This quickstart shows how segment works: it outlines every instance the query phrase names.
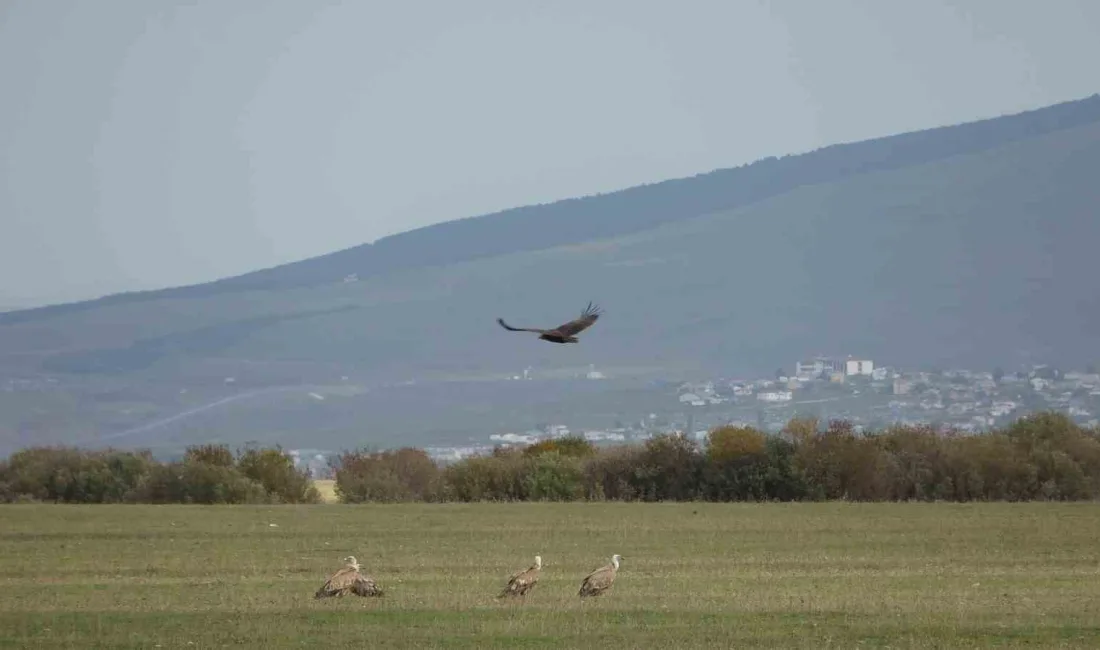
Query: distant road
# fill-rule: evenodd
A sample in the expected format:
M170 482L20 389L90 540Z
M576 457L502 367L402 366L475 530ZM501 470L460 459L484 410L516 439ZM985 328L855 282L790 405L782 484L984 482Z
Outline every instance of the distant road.
M309 387L301 386L281 386L254 390L241 393L186 410L169 417L158 420L119 432L109 434L99 437L99 441L120 438L155 430L197 414L234 402L265 394L269 394L278 392L309 391Z
M309 395L312 386L296 385L271 387L243 392L188 409L177 414L122 431L100 436L97 441L113 440L127 437L156 430L198 414L235 402L267 394L299 391ZM759 406L770 409L807 404L828 402L859 397L854 395L844 395L808 400L802 400L783 403L765 403L753 405L744 405L734 406L735 410L755 408Z
M796 405L828 402L857 397L857 395L845 395L841 396L837 396L810 400L791 401L791 405Z

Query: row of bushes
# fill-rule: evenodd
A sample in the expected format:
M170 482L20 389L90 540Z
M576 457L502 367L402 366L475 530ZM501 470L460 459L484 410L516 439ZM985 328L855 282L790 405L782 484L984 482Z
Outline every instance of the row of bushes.
M1026 417L1003 429L972 436L928 427L896 427L873 433L857 433L848 421L832 421L823 429L812 419L793 419L780 435L769 435L748 427L723 427L712 430L702 444L678 435L659 435L642 444L597 448L580 438L550 440L522 448L498 448L488 455L467 458L445 467L437 466L423 451L410 448L377 452L355 451L342 454L336 468L336 492L343 502L589 500L658 501L750 501L843 500L866 501L960 501L1088 500L1100 497L1100 431L1081 427L1059 413L1042 413Z
M204 445L188 448L182 461L165 463L157 462L148 451L101 450L93 451L64 447L37 447L19 451L0 465L0 502L45 501L64 503L187 503L210 504L239 503L317 503L321 497L306 472L297 470L292 459L281 448L248 449L236 455L225 445Z
M967 435L925 427L895 427L872 433L857 433L847 421L833 421L823 428L813 419L793 419L779 435L769 435L749 427L719 427L701 443L676 435L659 435L641 444L599 448L578 437L549 440L521 448L501 448L442 467L420 449L344 452L335 463L336 492L342 502L553 501L600 500L641 501L749 501L844 500L873 501L923 500L966 501L1083 500L1100 497L1100 431L1080 427L1061 414L1041 412L989 433ZM305 471L297 469L283 449L249 449L235 455L224 445L190 447L180 462L159 463L147 452L41 447L19 451L0 465L0 501L46 501L76 503L315 503L321 499Z

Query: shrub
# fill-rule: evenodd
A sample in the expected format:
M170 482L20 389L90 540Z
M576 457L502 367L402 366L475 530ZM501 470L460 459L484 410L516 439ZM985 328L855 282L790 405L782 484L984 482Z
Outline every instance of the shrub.
M638 500L650 501L707 499L714 501L815 499L959 501L1082 500L1100 498L1100 430L1082 428L1058 413L1038 413L986 434L964 435L931 427L895 427L860 436L847 421L833 421L821 432L815 419L793 418L778 437L747 427L719 427L710 432L703 447L680 435L658 435L641 444L598 449L578 435L540 442L522 449L496 447L491 454L466 458L442 470L420 449L345 452L336 464L336 491L343 502L389 501ZM291 458L280 448L246 450L236 458L225 445L190 446L181 462L160 464L147 452L89 451L66 447L39 447L20 450L0 465L0 502L45 501L78 503L141 502L164 503L312 503L320 499L306 473L295 469Z
M708 433L702 479L702 497L712 501L735 501L794 500L802 497L804 493L801 481L793 470L792 461L794 450L794 444L777 437L770 437L750 427L721 427Z
M198 462L221 467L234 467L235 463L234 456L227 445L207 444L203 445L191 446L186 449L184 460L186 462Z
M260 483L244 476L233 467L186 460L182 462L159 465L154 469L133 495L133 501L157 504L173 503L198 504L254 504L269 503L273 500Z
M362 451L345 452L339 459L336 472L336 493L341 501L347 503L424 501L437 499L440 475L439 468L422 449L403 448L393 451L372 452Z
M549 452L556 452L563 456L579 458L588 458L596 454L596 447L582 436L576 435L570 435L559 438L544 440L525 447L523 451L525 455L534 456Z
M943 436L930 427L899 427L889 430L879 438L880 447L892 457L888 474L884 477L888 498L895 500L910 500L929 501L948 498L952 490L947 477L946 448L953 442L953 438Z
M977 436L961 436L949 442L944 459L946 476L945 490L951 500L963 502L970 501L1016 501L1030 499L1038 487L1033 467L1027 463L1025 458L1006 436L998 433Z
M590 500L633 501L641 498L636 473L643 461L644 451L641 447L623 445L602 450L584 465L584 497Z
M794 458L797 471L808 485L810 498L821 500L845 500L866 501L883 500L889 497L889 487L887 479L893 460L880 446L874 437L856 436L850 421L832 421L824 432L817 433L800 441Z
M127 452L114 450L88 451L64 447L39 447L22 450L13 454L6 464L2 481L7 484L8 501L16 498L69 503L121 503L150 470L154 462L148 452Z
M447 467L442 474L446 498L465 502L484 501L516 501L525 499L524 469L526 460L522 453L503 448L496 448L491 456L477 456L466 458Z
M273 498L285 503L319 503L321 499L320 494L314 486L310 477L308 471L295 468L293 459L279 447L271 449L250 449L241 454L237 462L237 467L243 475L259 483Z
M542 452L526 461L523 473L523 498L532 501L572 501L584 498L584 474L579 460L557 451Z
M663 434L652 437L645 441L639 464L634 473L635 486L642 500L649 501L688 501L699 497L702 469L702 457L695 442L685 436L676 434Z

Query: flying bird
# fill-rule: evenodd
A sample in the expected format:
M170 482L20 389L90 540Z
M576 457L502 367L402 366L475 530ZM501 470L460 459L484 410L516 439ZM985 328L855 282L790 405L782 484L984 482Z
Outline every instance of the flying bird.
M507 596L524 596L535 587L539 579L542 566L542 560L541 556L536 555L534 564L530 567L512 574L507 584L501 593L497 598L503 598Z
M328 597L342 597L349 593L365 597L379 597L383 595L383 590L377 586L373 578L360 572L360 566L354 556L349 556L344 558L346 565L331 576L316 592L314 598L318 599Z
M507 330L515 332L521 331L539 333L539 339L561 344L568 343L575 343L580 342L576 335L593 325L600 316L600 310L590 302L579 317L555 328L551 329L519 328L510 326L501 318L497 319L498 323Z
M578 595L583 598L593 596L597 596L601 594L611 587L615 579L622 555L616 554L611 557L611 563L594 571L585 577L581 585Z

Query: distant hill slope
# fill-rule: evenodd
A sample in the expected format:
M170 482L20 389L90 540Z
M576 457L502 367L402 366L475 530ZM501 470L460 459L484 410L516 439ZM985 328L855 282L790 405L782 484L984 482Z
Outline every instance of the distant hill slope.
M664 363L720 363L731 367L773 365L814 350L868 354L908 362L994 361L1021 351L1065 360L1098 341L1097 300L1093 270L1100 225L1094 209L1100 202L1100 125L1096 123L1037 136L978 153L801 188L746 207L667 224L631 235L401 272L353 283L113 305L0 328L0 353L35 355L50 372L88 373L144 371L162 363L216 358L330 363L382 372L469 371L564 362L634 363L639 357ZM608 313L578 346L553 346L501 330L493 321L498 314L519 325L552 325L574 316L589 298L603 303Z
M411 269L442 266L496 255L535 250L627 234L705 214L741 207L808 185L833 182L871 172L899 169L999 147L1005 144L1100 121L1100 94L1018 114L829 147L808 153L761 160L748 165L598 195L524 207L427 226L326 255L203 284L114 295L95 300L0 313L0 325L111 305L162 299L204 297L227 292L288 289L333 283L352 273L365 278Z
M398 380L439 375L481 377L595 364L608 372L622 367L766 374L809 353L853 354L904 365L988 366L1034 360L1074 364L1100 351L1100 295L1094 287L1100 199L1100 119L1064 128L1039 130L981 150L797 187L748 204L661 223L626 234L388 272L356 282L192 295L151 294L140 302L86 303L78 310L16 312L0 323L0 360L6 373L60 377L64 388L0 399L0 430L19 430L21 440L68 425L90 433L116 431L175 414L182 386L194 392L233 376L240 390L283 383ZM521 326L549 326L574 317L590 298L607 312L578 345L556 346L498 328L497 315ZM366 415L349 409L335 425L319 402L309 412L310 424L335 440ZM451 404L447 413L409 413L428 430L442 430L466 416ZM189 405L197 407L225 396L214 391ZM207 424L201 435L215 435L221 425Z

